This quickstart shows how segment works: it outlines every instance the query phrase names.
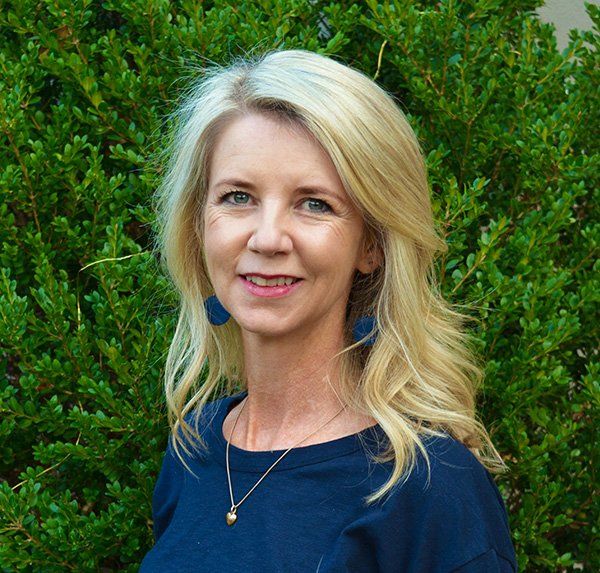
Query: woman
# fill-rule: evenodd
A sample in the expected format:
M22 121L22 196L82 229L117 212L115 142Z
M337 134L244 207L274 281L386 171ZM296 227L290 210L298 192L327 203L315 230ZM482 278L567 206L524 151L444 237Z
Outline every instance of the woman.
M159 196L160 248L182 301L180 318L166 365L166 391L172 434L153 497L155 545L143 562L141 571L514 572L516 563L503 501L488 471L504 467L483 426L475 418L474 395L481 372L467 348L461 320L437 292L432 263L435 252L447 250L433 223L424 162L414 133L391 97L363 74L323 56L302 50L278 51L209 71L188 97L173 141L170 166Z

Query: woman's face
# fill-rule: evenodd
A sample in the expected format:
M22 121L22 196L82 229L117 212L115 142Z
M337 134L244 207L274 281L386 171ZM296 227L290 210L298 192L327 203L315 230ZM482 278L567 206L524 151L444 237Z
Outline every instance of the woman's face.
M365 229L361 215L352 204L329 156L313 138L299 127L289 127L268 116L254 114L243 116L228 124L217 140L210 163L210 175L204 214L204 254L208 272L217 296L243 330L264 336L301 335L320 328L336 336L341 335L348 298L355 270L371 272L370 258L362 246ZM275 286L266 278L294 279L294 284Z

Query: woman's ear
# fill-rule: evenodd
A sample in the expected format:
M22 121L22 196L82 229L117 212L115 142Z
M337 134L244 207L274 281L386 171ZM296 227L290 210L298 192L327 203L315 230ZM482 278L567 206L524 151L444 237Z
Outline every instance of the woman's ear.
M380 266L383 264L383 254L381 249L377 242L373 240L369 241L366 241L362 249L362 254L356 268L363 274L370 274Z

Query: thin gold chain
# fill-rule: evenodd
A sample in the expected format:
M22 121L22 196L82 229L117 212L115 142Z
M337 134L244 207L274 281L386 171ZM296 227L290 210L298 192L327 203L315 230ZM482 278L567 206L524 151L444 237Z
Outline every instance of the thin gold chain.
M265 473L240 501L236 504L233 498L233 493L230 473L229 460L229 446L238 420L245 406L247 397L243 401L243 405L236 418L232 429L230 433L230 437L227 443L226 454L226 465L228 480L231 503L231 512L234 512L248 497L269 473L277 463L294 448L309 438L338 416L347 406L344 406L331 418L318 428L307 436L295 444L282 454L269 468Z

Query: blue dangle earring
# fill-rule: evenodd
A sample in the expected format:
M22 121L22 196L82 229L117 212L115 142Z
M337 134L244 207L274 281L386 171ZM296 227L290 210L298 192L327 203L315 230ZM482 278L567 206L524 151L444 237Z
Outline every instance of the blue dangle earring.
M359 317L356 321L353 328L353 338L355 342L359 342L365 337L370 336L362 343L366 346L373 346L377 338L376 321L375 317L370 315Z
M219 300L214 294L205 300L204 305L208 320L211 324L219 326L224 324L230 319L230 314L223 306Z

